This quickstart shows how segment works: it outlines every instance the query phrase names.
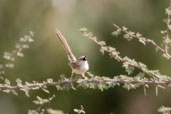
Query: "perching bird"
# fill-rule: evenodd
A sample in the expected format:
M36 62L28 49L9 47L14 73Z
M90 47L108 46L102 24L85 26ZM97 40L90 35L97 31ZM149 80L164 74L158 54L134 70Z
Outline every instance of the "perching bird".
M87 61L86 56L80 56L77 60L76 58L72 52L67 42L64 37L60 31L61 30L56 29L56 33L62 44L68 56L69 62L69 64L72 70L71 79L74 73L77 74L79 74L86 79L88 78L86 77L85 74L88 70L89 69L89 65Z

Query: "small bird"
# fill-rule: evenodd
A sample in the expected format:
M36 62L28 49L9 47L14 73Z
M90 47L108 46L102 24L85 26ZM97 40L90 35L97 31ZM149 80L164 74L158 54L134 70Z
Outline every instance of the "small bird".
M72 70L71 79L74 74L75 72L75 74L79 74L82 75L83 78L88 79L85 75L85 74L89 69L89 65L87 61L86 56L81 56L77 58L79 59L76 59L76 58L72 52L66 40L65 39L65 38L62 34L59 29L56 29L56 33L62 44L68 56L69 62L69 66L70 66Z

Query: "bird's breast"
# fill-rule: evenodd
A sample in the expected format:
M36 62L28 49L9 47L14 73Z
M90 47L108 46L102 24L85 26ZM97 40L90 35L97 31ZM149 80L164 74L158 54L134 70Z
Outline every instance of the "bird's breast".
M79 62L76 63L77 65L72 65L75 67L73 69L75 73L80 74L82 74L86 72L87 70L88 72L89 66L89 65L87 61L83 61L81 62L77 63ZM74 63L74 64L75 64L75 63Z

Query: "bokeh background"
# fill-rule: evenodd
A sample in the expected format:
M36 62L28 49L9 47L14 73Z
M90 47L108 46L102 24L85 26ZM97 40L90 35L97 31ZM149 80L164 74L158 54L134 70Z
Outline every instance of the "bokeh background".
M55 34L55 28L57 27L62 31L76 56L82 55L86 55L88 59L90 67L90 72L98 75L112 77L121 74L126 74L122 66L122 64L112 59L107 55L102 56L97 46L90 41L84 38L78 31L81 27L85 27L95 35L100 40L105 40L107 44L117 48L118 51L120 51L122 56L127 56L141 62L147 64L150 69L160 69L162 74L171 75L170 62L162 57L160 52L156 53L155 48L151 45L144 46L136 40L129 42L123 39L122 37L118 38L113 37L110 33L116 29L111 25L114 23L120 26L125 26L133 31L142 33L146 37L153 39L159 44L162 43L162 36L159 32L165 28L165 24L162 22L165 17L165 9L169 4L169 0L0 0L0 63L6 62L3 59L3 52L12 50L20 37L26 34L31 30L35 33L35 42L31 44L31 49L24 51L25 57L23 58L17 58L15 62L15 67L13 70L9 69L4 77L14 81L18 78L22 79L24 81L30 81L34 80L38 81L42 81L48 78L58 79L61 74L65 74L66 76L70 76L71 70L68 65L67 55ZM19 92L19 96L15 96L10 94L0 93L0 114L26 114L29 109L34 109L37 107L31 102L38 96L43 98L47 98L55 93L56 97L51 103L46 105L45 108L49 107L62 110L66 113L73 114L73 108L79 108L82 104L88 114L108 114L112 113L117 114L156 114L158 108L162 105L171 106L171 102L170 89L163 90L159 89L159 96L155 96L155 87L150 87L147 91L147 96L145 97L142 88L134 90L128 91L120 87L111 88L102 92L98 90L86 89L87 90L82 89L66 91L58 91L53 87L49 88L51 93L50 95L40 90L30 92L30 98L26 97L23 92Z

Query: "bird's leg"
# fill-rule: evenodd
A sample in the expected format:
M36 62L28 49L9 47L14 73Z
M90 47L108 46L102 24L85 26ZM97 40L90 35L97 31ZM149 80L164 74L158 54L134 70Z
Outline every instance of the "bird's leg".
M72 78L74 74L73 70L71 76L71 87L73 90L77 90L76 89L73 84L73 79Z
M82 73L82 77L87 80L88 78L83 74Z
M71 81L74 74L74 72L72 70L71 79Z

